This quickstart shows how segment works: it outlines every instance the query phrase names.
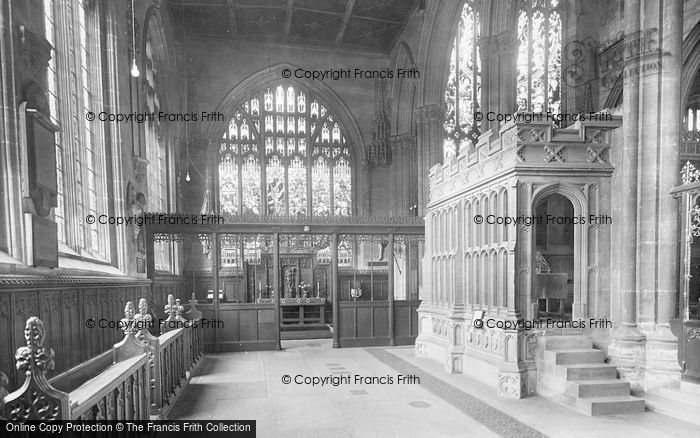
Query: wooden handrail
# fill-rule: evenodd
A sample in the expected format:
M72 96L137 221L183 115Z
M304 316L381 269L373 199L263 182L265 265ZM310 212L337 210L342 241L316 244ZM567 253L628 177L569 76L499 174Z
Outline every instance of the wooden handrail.
M166 309L170 320L186 324L185 328L167 329L158 338L148 332L150 320L146 300L141 298L137 313L132 302L127 302L122 323L124 338L111 349L48 380L45 373L53 369L53 350L43 346L45 335L43 323L38 317L28 318L25 328L26 346L17 350L17 368L26 372L25 384L11 394L6 393L7 380L0 372L0 418L18 421L35 420L82 419L86 420L145 419L155 416L164 416L189 380L192 371L202 357L202 332L200 324L201 314L196 308L196 300L192 299L187 314L195 319L186 319L182 316L184 307L170 295Z
M148 392L144 387L144 382L149 379L147 353L118 362L113 365L69 394L70 398L71 419L106 419L109 415L107 411L112 411L112 415L117 414L107 406L114 402L117 413L121 407L126 419L149 419L149 411ZM115 401L113 397L116 390L123 396ZM96 413L88 412L92 409L96 409ZM132 397L129 401L128 393L131 393ZM130 404L132 412L127 412ZM134 397L134 391L139 395Z
M181 333L186 329L182 328L161 334L158 338L160 342L161 348L165 348L166 347L176 340L178 336L181 336Z
M70 392L81 386L85 382L95 377L113 363L113 353L110 349L64 372L49 379L49 383L55 388L66 392Z

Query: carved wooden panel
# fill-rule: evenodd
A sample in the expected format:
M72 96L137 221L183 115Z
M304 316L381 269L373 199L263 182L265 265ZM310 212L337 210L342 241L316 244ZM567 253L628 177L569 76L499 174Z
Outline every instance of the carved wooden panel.
M18 281L8 277L0 277L0 333L7 334L0 337L0 370L6 373L10 379L10 387L17 387L24 377L22 373L16 371L14 361L15 351L24 344L24 325L31 316L39 316L43 321L46 334L46 344L51 346L56 352L55 369L49 373L49 377L64 371L106 350L123 337L115 330L86 327L86 320L93 318L97 322L101 318L109 320L120 320L123 316L125 300L118 303L121 298L147 296L150 288L147 280L124 280L114 281L102 278L97 279L82 277L58 278L42 278ZM111 296L115 297L114 305L110 306Z

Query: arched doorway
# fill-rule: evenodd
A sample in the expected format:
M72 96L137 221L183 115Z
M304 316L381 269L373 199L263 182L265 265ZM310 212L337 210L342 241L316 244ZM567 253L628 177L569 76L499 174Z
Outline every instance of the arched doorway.
M575 252L574 223L576 219L572 202L565 196L558 193L552 193L540 199L534 207L535 215L538 219L534 224L533 260L534 284L533 297L536 301L536 317L568 320L572 319L575 285Z

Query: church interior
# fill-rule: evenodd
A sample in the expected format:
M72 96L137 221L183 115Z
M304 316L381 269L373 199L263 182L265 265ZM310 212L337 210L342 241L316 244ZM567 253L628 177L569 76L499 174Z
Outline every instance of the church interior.
M22 424L99 424L106 428L137 420L154 426L199 421L249 436L359 437L368 436L693 436L700 425L700 55L700 0L0 0L0 418L6 432L27 431Z

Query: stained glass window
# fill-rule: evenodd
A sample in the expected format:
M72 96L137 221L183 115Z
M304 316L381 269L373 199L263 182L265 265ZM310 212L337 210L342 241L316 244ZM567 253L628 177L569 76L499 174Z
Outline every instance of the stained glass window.
M686 118L687 126L687 131L700 131L700 108L688 108L687 119Z
M161 135L161 127L157 117L147 121L145 128L146 137L146 147L149 165L148 180L148 209L153 212L165 212L169 211L168 176L168 164L167 145ZM144 83L146 98L146 106L148 112L157 114L163 110L163 106L159 80L161 76L160 65L165 55L161 52L156 53L156 47L162 47L162 43L157 40L159 33L154 20L150 20L147 37L145 43L145 68ZM154 262L156 270L171 271L172 242L155 242L154 247Z
M78 218L89 214L95 216L106 210L105 197L105 176L104 146L98 124L85 123L82 133L82 156L78 153L78 159L74 161L75 169L75 187L82 196L77 197ZM94 6L86 1L78 0L76 6L78 18L77 46L80 65L77 74L80 93L80 113L91 111L100 98L99 77L93 66L100 63L100 51L99 42L93 38L97 30ZM107 259L109 241L104 227L98 228L97 223L87 224L80 221L79 247L89 253Z
M221 141L219 159L219 203L222 216L231 216L243 213L278 215L352 215L352 163L346 131L326 106L306 90L289 83L276 83L255 93L239 105Z
M48 62L47 81L48 86L47 95L49 102L49 109L51 120L55 124L59 125L57 65L56 60L57 56L55 39L56 25L54 6L54 0L44 0L45 24L45 30L47 41L52 45L51 56ZM60 135L55 135L55 145L57 176L57 206L54 211L54 215L57 226L57 236L59 241L65 242L65 218L64 195L64 153L63 146Z
M59 128L55 136L57 206L54 211L60 252L68 248L82 256L107 261L112 259L110 227L84 221L87 215L97 215L110 211L108 191L111 181L107 163L114 158L105 148L106 133L102 122L89 120L78 115L100 108L109 107L109 98L102 88L108 79L113 79L112 71L102 69L110 55L103 45L102 32L107 32L107 46L111 46L110 29L101 29L101 3L87 0L43 0L45 37L52 47L48 63L46 86L49 117Z
M312 171L312 184L315 189L312 193L313 215L317 216L330 215L330 173L328 163L326 157L320 156L314 160Z
M479 36L479 25L478 2L474 1L465 1L458 24L457 33L451 52L449 74L444 96L446 111L444 122L445 138L443 146L445 158L458 155L462 149L471 144L475 144L480 133L478 125L474 121L474 113L479 111L479 105L481 82L481 69L478 46Z
M518 35L519 41L517 89L518 110L524 112L560 112L561 86L561 18L559 10L559 0L525 0L518 21Z
M351 199L351 172L349 163L346 159L342 158L337 161L333 171L334 183L334 211L335 215L351 215L350 207L351 207L347 200Z

